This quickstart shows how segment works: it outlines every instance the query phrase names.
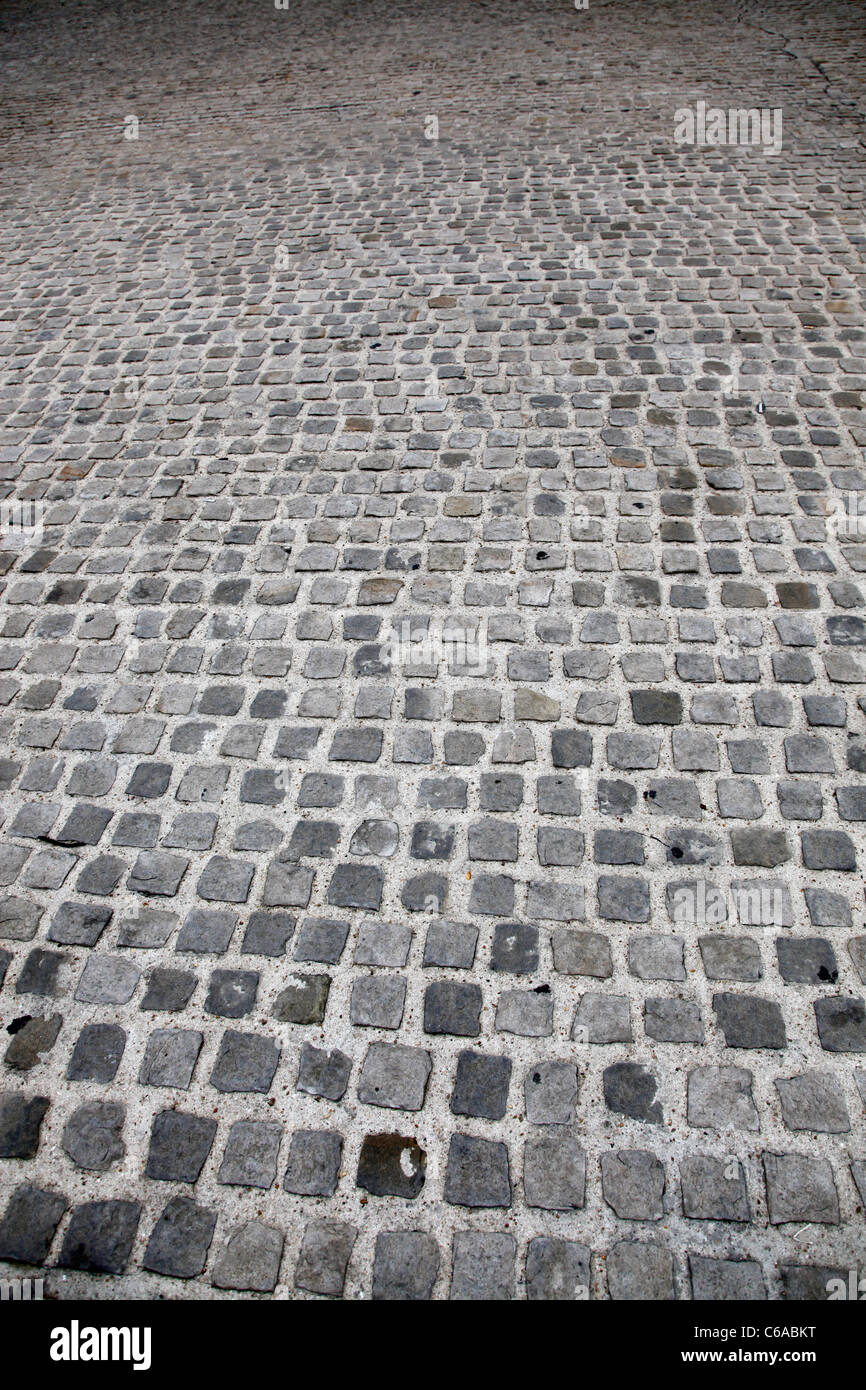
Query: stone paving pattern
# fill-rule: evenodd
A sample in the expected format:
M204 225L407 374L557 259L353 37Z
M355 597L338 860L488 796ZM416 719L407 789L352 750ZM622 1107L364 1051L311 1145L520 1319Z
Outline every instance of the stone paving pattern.
M866 539L841 539L831 523L837 501L865 496L861 14L856 4L456 3L100 5L3 5L5 62L0 497L44 501L44 535L0 554L0 1256L4 1276L42 1271L60 1296L445 1298L814 1299L863 1261L866 1190L866 619ZM673 109L697 102L783 108L783 152L675 145ZM445 617L486 635L484 663L388 660L394 631L433 632ZM737 911L708 922L676 915L683 884L700 894L738 885L779 905L771 925Z

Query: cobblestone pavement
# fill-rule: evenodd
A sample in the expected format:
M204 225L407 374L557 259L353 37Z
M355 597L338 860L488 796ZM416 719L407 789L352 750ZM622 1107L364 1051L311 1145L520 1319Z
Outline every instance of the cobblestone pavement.
M863 1264L866 1191L866 719L863 130L862 9L853 4L454 3L49 3L0 9L4 56L0 490L7 504L0 567L0 1256L4 1277L42 1271L59 1297L813 1298ZM782 148L677 143L674 111L698 105L782 111Z

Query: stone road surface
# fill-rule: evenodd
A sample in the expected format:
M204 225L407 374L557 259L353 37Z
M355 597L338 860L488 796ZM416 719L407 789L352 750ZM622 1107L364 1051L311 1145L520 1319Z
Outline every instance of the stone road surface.
M3 85L0 653L0 1274L43 1274L57 1296L441 1298L826 1298L828 1279L863 1270L866 1196L866 530L862 8L859 4L526 0L189 2L11 1L2 5ZM674 110L697 105L782 110L782 148L677 144Z

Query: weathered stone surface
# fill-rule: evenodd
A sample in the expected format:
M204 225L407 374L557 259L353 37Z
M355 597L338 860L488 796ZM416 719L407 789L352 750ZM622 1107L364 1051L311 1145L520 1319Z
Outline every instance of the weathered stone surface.
M376 1196L393 1196L413 1200L420 1193L425 1181L426 1155L413 1138L391 1134L374 1134L365 1136L361 1147L356 1180L357 1186Z
M306 1044L301 1049L297 1081L297 1090L336 1101L342 1098L346 1090L352 1066L351 1058L337 1049L328 1051Z
M217 1127L216 1120L167 1109L154 1117L145 1172L147 1177L163 1181L196 1182L212 1147Z
M74 1046L66 1072L66 1079L76 1081L92 1081L106 1084L114 1079L126 1045L126 1033L119 1025L94 1023L83 1026Z
M295 1287L323 1295L340 1296L343 1291L348 1263L357 1237L357 1228L348 1223L324 1219L310 1221L305 1229L295 1276Z
M609 978L613 973L613 967L609 939L600 933L560 929L553 933L552 943L554 966L557 971L564 974L583 975L596 978Z
M490 1056L463 1049L458 1055L456 1075L450 1108L454 1114L494 1120L502 1119L505 1114L512 1068L511 1059L503 1055Z
M278 1152L281 1138L281 1127L278 1123L267 1121L237 1121L232 1125L217 1178L220 1183L265 1189L269 1188L276 1177Z
M216 1225L217 1215L186 1197L177 1196L170 1199L159 1218L150 1237L142 1262L144 1268L158 1274L187 1279L196 1277L203 1271Z
M10 1197L0 1224L0 1259L41 1266L46 1261L55 1233L68 1204L64 1196L50 1191L24 1184L14 1190Z
M515 1295L515 1263L517 1243L513 1236L483 1231L459 1231L454 1235L450 1295L451 1300L466 1301L499 1301L513 1299Z
M77 1108L70 1117L65 1127L62 1141L64 1151L76 1166L83 1169L105 1172L115 1163L122 1160L126 1152L126 1146L121 1136L126 1114L126 1107L119 1102L95 1101L85 1103Z
M279 1022L306 1025L320 1024L324 1017L332 978L328 974L300 975L293 976L277 997L273 1006L273 1015Z
M228 1028L223 1036L210 1079L211 1085L221 1092L268 1092L278 1064L280 1050L279 1045L271 1039L260 1035L239 1033Z
M418 1110L423 1106L427 1083L432 1067L430 1055L426 1050L387 1043L373 1043L367 1052L358 1081L358 1097L364 1103L386 1108Z
M613 1064L605 1069L603 1076L605 1103L611 1111L653 1124L663 1123L662 1107L656 1099L657 1082L651 1073L638 1063L624 1062Z
M744 1172L740 1163L734 1158L724 1159L703 1155L691 1155L680 1160L684 1215L690 1219L741 1222L748 1222L751 1217Z
M749 995L720 993L713 996L713 1007L727 1047L760 1049L764 1048L784 1049L787 1041L781 1009L777 1003Z
M653 1153L643 1150L621 1151L603 1154L601 1158L601 1173L604 1198L620 1219L649 1221L661 1219L664 1213L663 1198L665 1187L665 1174L663 1165Z
M689 1254L689 1264L693 1299L701 1301L761 1301L767 1298L766 1286L760 1263L752 1260L734 1259L722 1259L695 1254Z
M511 1203L512 1192L507 1149L504 1144L463 1134L453 1134L450 1142L444 1188L445 1200L453 1204L471 1207L508 1207Z
M790 1130L803 1130L817 1132L844 1133L850 1130L850 1121L842 1090L838 1080L833 1073L825 1071L813 1071L789 1078L780 1078L774 1083L778 1092L785 1124Z
M776 1154L766 1150L763 1156L770 1223L777 1224L793 1221L838 1224L840 1218L838 1198L831 1165L826 1159L808 1157L795 1153Z
M313 1131L297 1130L292 1136L289 1152L287 1168L283 1178L283 1187L285 1191L307 1196L331 1196L337 1187L343 1144L343 1136L332 1131Z
M836 983L839 974L837 960L830 942L821 938L800 938L794 939L781 937L775 942L780 974L786 982L818 984Z
M480 1015L482 1003L482 993L480 985L454 981L437 981L427 986L424 998L424 1032L430 1034L454 1034L462 1036L477 1036L480 1031Z
M184 1089L189 1087L203 1040L203 1034L193 1030L156 1030L149 1037L138 1078L141 1085L173 1087Z
M62 1017L59 1013L48 1016L29 1017L24 1025L16 1031L4 1054L4 1063L11 1071L28 1072L41 1063L44 1053L50 1052L55 1043L62 1024Z
M282 1231L259 1222L248 1222L231 1231L225 1245L219 1252L213 1266L212 1282L216 1288L255 1292L272 1292L278 1281L284 1239Z
M127 1266L142 1211L141 1203L127 1200L91 1201L75 1208L65 1235L58 1262L59 1266L81 1270L91 1273L122 1274Z
M862 998L827 997L815 1000L814 1007L818 1030L822 1048L829 1052L856 1053L866 1053L866 1007Z
M550 1035L553 1027L553 1003L549 987L543 986L531 991L513 990L504 990L500 996L495 1015L495 1028L498 1033L511 1033L523 1036L539 1037Z
M590 1287L590 1249L573 1241L552 1237L535 1237L528 1242L525 1269L527 1298L532 1301L567 1301L588 1299Z
M675 1298L673 1258L665 1246L653 1243L622 1241L613 1246L609 1252L606 1264L608 1286L612 1300L666 1301Z
M527 1119L533 1124L545 1125L549 1124L566 1125L575 1119L579 1085L577 1070L573 1064L562 1061L541 1061L530 1066L525 1078L524 1087Z
M826 1302L832 1289L831 1280L839 1280L847 1293L848 1285L848 1269L843 1266L827 1266L781 1263L780 1268L781 1296L783 1300L799 1302L806 1301Z
M75 998L78 1002L101 1005L121 1005L127 1003L134 993L140 977L140 970L133 962L116 957L94 955L88 958L75 991Z
M0 1159L27 1159L35 1157L38 1148L41 1125L49 1106L48 1098L38 1096L26 1096L18 1092L0 1093Z
M752 1091L753 1079L752 1073L744 1068L721 1066L694 1067L688 1074L688 1119L690 1125L723 1132L730 1127L735 1130L755 1131L759 1130L759 1118Z
M555 1211L567 1211L582 1208L585 1202L586 1156L577 1139L571 1133L554 1130L528 1135L524 1151L524 1193L527 1204L531 1207Z

